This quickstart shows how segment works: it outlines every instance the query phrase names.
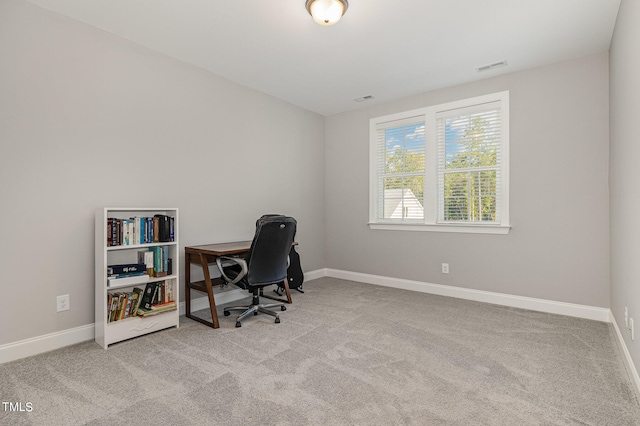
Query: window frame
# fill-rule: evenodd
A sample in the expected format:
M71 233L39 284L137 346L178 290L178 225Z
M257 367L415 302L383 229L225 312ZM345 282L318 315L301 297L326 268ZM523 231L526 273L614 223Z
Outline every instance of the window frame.
M509 91L494 93L383 116L370 119L370 172L369 181L370 191L369 220L368 224L371 229L468 233L507 234L511 228L509 214ZM438 180L439 171L438 166L437 115L454 110L467 108L500 102L501 123L500 160L499 168L500 174L498 213L499 222L446 222L438 220L441 208L440 191ZM385 123L410 119L416 117L424 117L425 134L424 216L423 220L378 219L379 197L379 158L378 129Z

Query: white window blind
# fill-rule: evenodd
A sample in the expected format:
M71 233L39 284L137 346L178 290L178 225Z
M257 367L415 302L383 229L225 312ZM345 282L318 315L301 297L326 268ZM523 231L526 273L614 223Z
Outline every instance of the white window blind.
M501 165L502 126L500 101L486 104L452 110L436 114L436 136L438 151L438 174L439 208L438 221L443 222L467 222L500 223L501 185Z
M425 123L424 116L417 116L404 119L381 123L376 126L376 148L377 156L375 173L377 177L377 218L381 220L404 221L424 221L425 147Z

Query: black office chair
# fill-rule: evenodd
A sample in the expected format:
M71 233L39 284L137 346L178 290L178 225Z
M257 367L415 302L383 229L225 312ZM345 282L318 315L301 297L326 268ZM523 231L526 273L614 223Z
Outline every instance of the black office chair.
M288 257L296 231L297 221L293 218L280 215L265 215L256 221L256 231L249 251L244 258L221 256L215 260L221 273L221 278L229 284L233 284L252 293L252 301L250 306L226 307L223 314L228 317L233 309L243 311L236 319L236 327L241 327L241 320L250 314L264 313L275 317L275 323L280 323L279 314L268 309L280 306L281 312L286 310L284 303L268 304L261 304L259 298L260 290L264 287L281 282L287 282Z

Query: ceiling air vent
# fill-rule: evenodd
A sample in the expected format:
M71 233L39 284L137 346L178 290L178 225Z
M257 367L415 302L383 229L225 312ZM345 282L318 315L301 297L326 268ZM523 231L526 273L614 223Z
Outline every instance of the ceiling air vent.
M360 97L354 99L355 102L362 102L370 100L376 98L372 95L368 95Z
M477 70L479 72L487 71L493 69L501 67L507 66L507 62L508 61L505 60L498 62L478 67Z

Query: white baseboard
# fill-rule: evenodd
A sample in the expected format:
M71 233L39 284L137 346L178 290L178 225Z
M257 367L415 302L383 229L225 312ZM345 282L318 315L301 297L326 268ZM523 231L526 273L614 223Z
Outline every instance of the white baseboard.
M95 331L94 324L90 324L24 340L0 346L0 364L61 348L67 346L95 339Z
M620 329L617 324L615 318L611 312L610 317L610 322L612 323L616 333L618 343L622 352L625 365L631 381L636 391L636 395L640 398L640 377L638 371L635 366L632 359L624 340Z
M325 276L396 288L469 300L538 311L594 320L605 322L610 322L610 309L597 307L512 295L464 288L395 278L367 274L333 269L325 269Z
M304 273L304 282L305 282L320 278L327 276L327 270L323 268L323 269L316 270Z

